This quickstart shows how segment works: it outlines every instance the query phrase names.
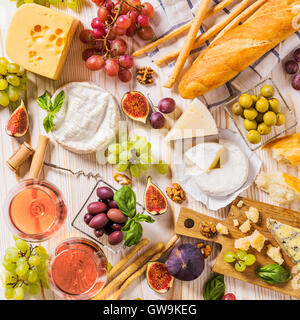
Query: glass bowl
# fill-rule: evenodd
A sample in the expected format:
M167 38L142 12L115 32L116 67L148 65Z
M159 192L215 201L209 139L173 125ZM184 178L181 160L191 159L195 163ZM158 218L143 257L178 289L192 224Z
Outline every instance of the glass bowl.
M260 148L267 143L272 140L285 133L289 130L293 128L297 125L297 121L294 114L291 109L286 102L278 88L271 78L267 78L269 79L264 80L251 89L244 92L240 92L235 95L232 99L225 103L225 109L228 114L233 121L235 126L250 150L254 151ZM248 140L246 135L248 131L243 127L243 118L237 115L232 112L232 107L235 102L238 102L240 95L244 93L253 94L259 96L260 92L260 88L264 85L270 85L274 87L275 92L274 97L277 98L280 103L281 108L280 112L285 115L285 123L281 126L273 126L270 133L266 135L261 135L261 142L257 144L251 144Z
M113 253L117 253L124 248L124 240L120 243L116 245L109 244L107 235L104 234L101 238L97 238L94 234L94 229L89 227L84 221L84 216L87 212L87 207L89 203L94 202L99 200L96 194L96 190L98 187L105 186L109 187L116 192L118 190L100 178L96 183L88 197L75 217L72 222L72 226L79 231L101 245L106 248ZM137 202L137 213L144 213L145 209L142 205Z

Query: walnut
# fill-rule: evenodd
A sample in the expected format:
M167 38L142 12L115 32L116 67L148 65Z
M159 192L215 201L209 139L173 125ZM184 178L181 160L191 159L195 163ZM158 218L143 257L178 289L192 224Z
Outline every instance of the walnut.
M208 238L213 238L217 233L216 225L215 224L211 222L206 221L202 223L200 227L200 231L202 235Z
M128 185L132 183L130 182L132 182L130 178L124 174L116 173L115 173L113 177L116 182L122 185Z
M185 193L181 186L180 185L176 183L172 183L172 185L166 188L166 192L169 198L173 201L180 204L186 199Z
M212 251L212 249L210 245L206 245L203 243L199 243L198 245L197 243L197 248L199 248L201 252L204 257L204 258L208 258L210 255Z
M144 85L148 84L152 84L154 83L153 76L154 75L154 71L152 68L148 67L143 67L138 69L137 70L137 81L142 84Z

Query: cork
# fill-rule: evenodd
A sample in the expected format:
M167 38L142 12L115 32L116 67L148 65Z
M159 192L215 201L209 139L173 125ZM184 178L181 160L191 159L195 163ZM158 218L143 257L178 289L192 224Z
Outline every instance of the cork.
M34 150L28 143L24 142L13 154L6 162L7 166L13 171L16 172L19 168L34 152Z

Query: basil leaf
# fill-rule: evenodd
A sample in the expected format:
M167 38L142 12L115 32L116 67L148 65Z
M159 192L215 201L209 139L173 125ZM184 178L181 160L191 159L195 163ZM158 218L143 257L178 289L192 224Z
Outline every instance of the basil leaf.
M133 218L136 222L140 221L138 222L144 222L153 223L156 221L153 218L147 215L140 214L136 214L134 218Z
M129 247L134 245L138 244L141 238L143 233L143 229L140 223L135 221L132 219L130 224L130 228L129 230L125 232L125 239L124 244ZM126 226L122 228L122 232L123 230Z
M54 119L54 115L53 113L49 113L44 119L43 121L43 125L46 132L48 133L53 130L54 126L53 119Z
M134 219L129 219L131 220L128 220L124 227L123 226L121 230L125 232L130 230L132 224L135 222Z
M54 101L54 103L51 111L55 112L55 113L59 111L61 108L65 100L65 93L62 89L62 91L60 91L58 95L56 97Z
M270 284L277 284L285 282L292 278L288 270L281 266L277 264L271 264L263 266L256 270L257 275L264 281Z
M52 108L51 97L50 93L47 91L45 91L44 94L39 97L38 96L37 102L40 108L41 108L49 112L50 112Z
M116 191L114 195L114 199L122 213L126 216L132 218L135 216L136 212L136 196L134 191L128 186L124 186L117 191Z
M224 275L217 274L210 278L206 283L204 289L204 299L207 300L219 300L224 296L225 292L225 286L224 279Z

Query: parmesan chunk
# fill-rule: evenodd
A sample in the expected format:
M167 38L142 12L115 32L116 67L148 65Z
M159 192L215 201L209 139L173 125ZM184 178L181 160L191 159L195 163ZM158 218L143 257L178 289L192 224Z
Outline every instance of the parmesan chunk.
M246 237L242 238L236 239L234 245L236 249L239 249L247 251L248 250L250 245L250 241L249 241L248 237Z
M247 219L239 228L240 231L244 233L247 233L251 228L251 223L249 219Z
M267 247L267 254L272 260L280 265L284 262L282 255L280 251L280 247L273 247L273 246L269 244Z
M258 209L254 207L250 207L248 211L245 212L246 215L248 219L250 219L253 223L257 223L259 218L259 213Z
M259 252L261 251L264 246L265 241L266 239L259 231L255 230L251 235L247 237L249 241L251 246Z
M219 222L216 226L216 228L219 234L227 235L229 232L227 227L220 223Z
M244 202L241 200L237 203L237 207L240 208L243 206Z
M239 221L237 219L233 219L233 223L234 227L238 227L239 225Z

